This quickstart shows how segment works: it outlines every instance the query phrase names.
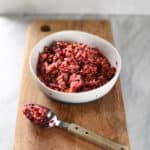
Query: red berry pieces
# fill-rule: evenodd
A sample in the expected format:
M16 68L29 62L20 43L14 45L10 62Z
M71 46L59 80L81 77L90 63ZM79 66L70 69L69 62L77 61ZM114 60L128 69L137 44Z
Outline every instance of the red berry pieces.
M32 122L37 125L41 127L48 127L49 125L48 126L49 122L49 119L47 117L47 112L48 110L44 107L38 105L32 104L28 104L24 106L23 111L24 115Z
M81 43L77 43L62 41L58 41L54 42L50 45L45 47L43 51L39 54L39 58L37 66L37 75L41 81L45 83L48 87L53 89L56 90L66 92L78 92L85 91L97 88L103 85L109 81L115 75L116 69L112 67L110 63L106 57L100 53L99 49L90 47L88 45Z

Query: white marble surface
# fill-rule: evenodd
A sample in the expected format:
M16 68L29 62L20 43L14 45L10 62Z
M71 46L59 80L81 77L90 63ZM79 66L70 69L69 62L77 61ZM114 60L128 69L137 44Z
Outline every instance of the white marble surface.
M0 69L1 67L0 76L0 130L0 150L9 150L13 149L13 141L15 125L16 117L16 113L18 101L19 85L20 81L23 58L25 43L25 33L28 25L31 20L38 18L56 18L60 19L65 18L73 18L80 19L93 18L97 19L104 18L109 18L112 22L113 31L116 47L118 48L123 60L123 68L121 73L121 77L124 100L125 108L130 140L132 150L150 150L150 101L149 97L150 87L150 44L149 46L150 38L150 17L148 16L93 16L80 15L76 16L68 15L69 16L59 15L55 15L51 16L44 17L32 16L14 16L8 17L0 16Z
M69 14L72 13L79 14L83 13L84 14L150 14L150 10L149 8L150 4L150 0L43 0L45 1L37 0L0 0L0 13L9 14L13 13L20 14L43 14L60 13L58 14L65 13Z

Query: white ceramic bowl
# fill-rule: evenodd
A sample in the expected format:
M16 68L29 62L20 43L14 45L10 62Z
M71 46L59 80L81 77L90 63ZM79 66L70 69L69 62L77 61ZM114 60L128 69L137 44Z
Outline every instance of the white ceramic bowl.
M30 69L33 76L42 91L50 97L57 100L62 102L73 103L80 103L89 102L97 99L102 97L110 91L115 84L119 75L121 68L121 58L117 50L108 42L100 37L84 32L78 31L70 31L66 30L68 31L63 31L54 33L49 35L37 43L33 49L32 50L29 61ZM108 82L104 85L98 88L84 92L72 93L66 93L58 91L51 89L48 87L37 78L36 71L36 67L39 53L42 52L44 47L49 45L54 41L60 41L58 40L67 41L73 41L78 42L85 43L90 46L99 48L102 54L107 57L110 62L112 66L116 67L116 72L113 78Z

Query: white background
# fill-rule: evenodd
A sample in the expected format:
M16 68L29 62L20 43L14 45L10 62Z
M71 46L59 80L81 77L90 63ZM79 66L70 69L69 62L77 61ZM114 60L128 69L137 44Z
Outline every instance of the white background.
M57 14L65 13L80 14L82 13L87 14L150 14L150 0L0 0L0 14L13 14L11 13L20 14L52 14L50 13Z

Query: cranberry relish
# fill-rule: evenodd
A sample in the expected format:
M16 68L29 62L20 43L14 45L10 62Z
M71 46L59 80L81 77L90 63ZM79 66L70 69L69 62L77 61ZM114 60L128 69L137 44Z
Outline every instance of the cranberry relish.
M56 90L66 92L77 92L86 91L97 88L103 85L109 81L115 75L116 69L113 67L111 65L107 58L102 54L100 52L98 48L93 48L85 44L81 43L72 42L60 41L55 41L57 42L53 42L50 46L46 46L43 51L39 55L37 67L37 75L40 80L45 83L48 87L53 89Z
M41 127L48 127L49 125L49 120L47 116L47 114L48 110L44 107L34 104L28 104L24 106L22 112L23 110L24 115L32 122L37 125Z

